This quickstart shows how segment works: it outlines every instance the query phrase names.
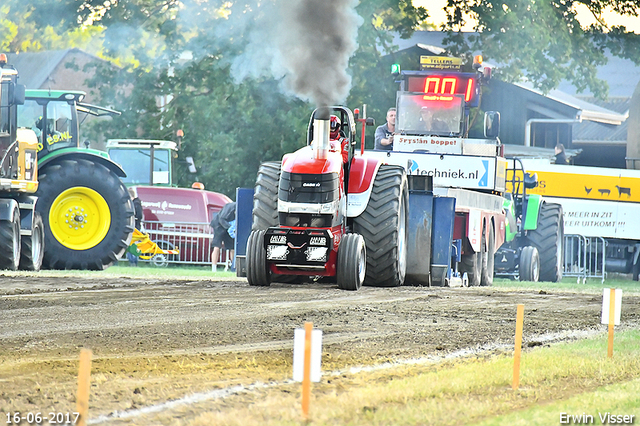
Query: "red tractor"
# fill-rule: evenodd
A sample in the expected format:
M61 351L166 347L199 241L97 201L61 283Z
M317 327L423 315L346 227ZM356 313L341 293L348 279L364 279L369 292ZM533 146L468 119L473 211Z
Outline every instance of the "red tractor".
M247 242L246 272L249 284L255 286L269 286L272 280L302 277L332 277L341 289L356 290L363 284L375 286L398 286L404 283L407 266L408 192L407 176L404 167L383 164L380 160L355 154L356 121L350 109L335 106L316 109L312 114L308 130L307 145L295 152L284 156L281 162L263 162L258 172L254 195L252 231ZM338 135L331 131L331 122L339 124Z

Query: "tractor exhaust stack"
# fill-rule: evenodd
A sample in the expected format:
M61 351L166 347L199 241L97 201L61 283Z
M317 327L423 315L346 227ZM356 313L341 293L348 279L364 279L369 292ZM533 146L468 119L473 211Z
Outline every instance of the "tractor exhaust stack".
M314 157L317 159L326 159L329 150L330 120L330 110L325 107L317 109L314 119L313 143L314 151Z

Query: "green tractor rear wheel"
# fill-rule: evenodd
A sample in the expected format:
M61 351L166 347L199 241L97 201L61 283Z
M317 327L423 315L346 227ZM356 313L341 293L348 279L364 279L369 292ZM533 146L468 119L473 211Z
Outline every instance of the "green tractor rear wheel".
M39 182L37 210L42 216L45 230L45 250L43 266L50 269L79 269L102 270L115 263L128 247L134 225L133 205L124 185L116 175L103 165L82 159L66 159L52 164L48 164L40 171Z

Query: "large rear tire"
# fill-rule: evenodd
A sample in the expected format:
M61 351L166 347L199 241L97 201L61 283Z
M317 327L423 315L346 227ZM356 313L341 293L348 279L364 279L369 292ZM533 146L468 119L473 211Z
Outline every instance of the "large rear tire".
M404 282L406 271L407 225L408 187L406 173L403 167L389 165L381 165L374 181L369 202L364 212L359 216L355 218L353 224L354 232L362 235L365 241L367 259L365 285L383 287L401 286Z
M366 272L366 249L365 242L362 236L358 234L346 234L343 237L338 250L337 267L337 284L340 289L355 291L360 288L365 278Z
M264 247L264 240L265 230L259 230L257 231L252 231L247 242L247 264L246 266L248 282L250 286L269 286L271 281L271 275L266 260L266 251Z
M539 259L539 254L537 248L532 246L527 246L522 249L520 256L519 269L519 280L522 281L539 282L539 277L540 266Z
M35 209L42 215L45 231L45 249L43 266L52 269L104 270L118 260L128 247L134 227L134 213L133 204L125 187L116 174L101 164L81 159L66 159L45 166L39 176L38 201Z
M20 260L21 247L20 224L20 216L19 209L16 207L11 215L11 220L4 220L0 221L0 269L13 270L17 270Z
M265 162L260 165L257 176L254 190L253 207L253 215L252 230L266 230L267 228L277 226L279 223L277 205L279 181L281 170L281 164L278 162Z
M558 282L562 279L563 267L564 245L564 233L563 212L561 204L543 202L540 207L537 229L528 231L527 236L530 245L534 246L538 249L540 264L540 273L539 280L544 281Z
M44 228L42 219L40 214L34 211L34 215L31 232L31 235L22 236L21 241L21 253L19 267L20 270L39 271L42 265L44 254Z

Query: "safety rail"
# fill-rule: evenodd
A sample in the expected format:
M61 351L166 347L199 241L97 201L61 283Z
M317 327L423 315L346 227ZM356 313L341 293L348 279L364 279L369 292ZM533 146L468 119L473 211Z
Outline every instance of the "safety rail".
M211 241L213 237L212 229L208 223L186 222L170 222L142 221L142 232L148 235L150 240L157 244L162 250L179 250L179 254L157 254L147 261L157 266L165 266L169 264L198 265L211 265ZM229 250L222 250L217 266L224 266L226 271L229 267Z
M582 235L572 234L565 234L564 247L565 252L564 257L564 269L563 276L568 277L576 277L578 283L582 282L585 283L587 278L600 278L603 284L606 277L606 249L607 243L605 239L601 237L586 237Z

